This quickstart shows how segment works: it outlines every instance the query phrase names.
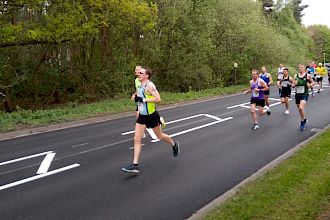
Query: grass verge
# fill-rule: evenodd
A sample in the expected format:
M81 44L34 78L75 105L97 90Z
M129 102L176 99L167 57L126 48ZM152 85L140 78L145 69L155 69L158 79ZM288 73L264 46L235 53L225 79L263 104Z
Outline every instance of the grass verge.
M43 110L37 110L35 111L22 109L11 113L0 112L0 132L5 132L48 125L83 119L104 116L122 112L135 111L135 103L130 100L130 96L127 97L108 100L96 103L76 105L70 104L66 106L58 108ZM192 91L185 93L175 93L165 92L161 93L162 100L161 105L167 105L180 102L196 100L203 98L236 93L246 88L246 86L238 86L234 87L230 87L210 89L199 91Z
M289 159L257 180L248 184L244 187L233 197L216 209L205 216L204 220L239 219L300 219L304 220L313 219L330 219L330 137L330 129L327 129L325 132L305 146Z

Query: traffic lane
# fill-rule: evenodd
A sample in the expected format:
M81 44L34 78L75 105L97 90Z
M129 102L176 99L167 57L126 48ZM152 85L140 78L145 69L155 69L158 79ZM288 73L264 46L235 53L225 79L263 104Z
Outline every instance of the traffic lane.
M39 216L43 216L48 219L70 219L74 218L85 219L98 218L98 216L116 219L124 214L126 211L122 209L118 212L118 206L127 206L125 200L129 201L139 199L139 203L131 204L136 207L144 201L144 194L149 194L148 191L153 191L153 187L147 187L151 177L140 175L138 181L133 183L134 177L129 176L121 171L121 167L131 160L132 152L125 146L120 146L112 150L105 149L84 155L78 155L71 158L70 162L77 162L81 164L79 168L33 182L12 188L2 192L3 199L0 206L4 207L5 213L1 216L18 218L26 216L24 219L34 219ZM156 157L164 158L167 163L175 163L170 147L163 143L154 143L155 148L151 148L145 149L146 154L154 149L153 155L148 157L154 157L154 164L160 160ZM54 163L53 169L67 165L68 161L60 161ZM150 183L163 187L158 183L163 179L154 179L158 182ZM165 154L157 148L158 145L165 150ZM21 211L15 214L15 210Z
M249 112L248 114L247 121L249 121L249 116L250 118ZM187 135L188 135L188 134L187 133ZM227 135L226 134L226 136L227 136Z
M80 154L74 155L64 164L62 166L66 165L70 162L75 163L82 163L82 160L86 162L79 167L73 171L75 172L79 171L83 167L84 169L90 166L93 167L90 172L86 172L80 173L74 176L73 175L67 180L63 179L64 185L65 187L67 181L71 182L71 178L75 179L81 179L79 186L86 184L86 182L91 181L92 183L88 183L87 182L88 186L78 189L83 193L89 192L87 197L85 201L81 198L76 198L71 201L69 199L68 203L72 203L74 204L65 204L65 206L73 206L73 210L75 206L74 201L82 201L77 204L77 209L81 209L82 206L84 211L86 209L85 204L89 204L88 201L92 195L106 195L106 191L99 192L98 190L101 186L95 189L90 187L90 184L98 185L98 183L93 183L95 180L103 183L108 181L106 180L102 180L102 174L100 178L99 174L112 172L108 175L109 179L114 180L122 179L123 181L127 181L127 175L123 174L121 170L122 166L127 164L127 162L131 161L132 154L132 150L129 150L128 146L122 144L116 147L110 152L110 148L105 148L98 151L93 151L89 153L84 155ZM160 188L158 189L166 189L166 186L161 186L158 181L162 181L165 172L167 177L170 173L169 171L175 172L175 168L174 170L173 167L168 167L166 164L172 164L171 160L172 161L176 162L177 160L173 158L171 148L163 143L155 143L151 144L147 144L144 148L145 153L143 154L141 159L144 157L148 159L144 159L145 167L147 167L149 157L154 165L150 165L150 167L155 167L155 163L158 164L163 164L165 165L157 167L162 168L155 173L160 174L160 178L154 178L158 182L152 184L158 185ZM63 184L59 180L58 184L55 180L58 178L62 177L62 174L60 175L55 175L51 177L32 182L25 185L21 185L16 187L18 189L26 189L26 192L29 192L37 190L36 194L42 194L42 190L40 193L41 188L46 188L48 187L53 188L54 186L63 188ZM48 204L49 202L30 201L29 205L25 203L21 206L26 208L26 215L29 216L33 215L33 213L45 215L44 210L40 210L40 213L30 210L34 210L43 204ZM116 201L110 201L110 203L118 203L117 199L123 197L122 194L116 194L123 184L117 184L118 188L114 187L113 193L109 192ZM64 192L63 197L74 197L74 195L71 196L71 192L67 192L64 188L60 190ZM154 206L154 211L160 208L159 204L152 202L147 207ZM13 201L11 208L7 206L7 211L8 209L10 214L14 212L9 211L15 209L15 205L17 201ZM127 211L121 209L119 213L114 211L119 208L114 208L113 212L120 216ZM52 163L51 169L56 169L60 167L54 166L60 162L54 160L54 163ZM144 185L150 181L150 176L147 176L145 180L140 180ZM59 213L48 213L47 217L48 215L51 219L52 214L55 216L63 216ZM89 212L96 216L99 215L91 210ZM99 165L101 161L108 161L103 165ZM102 213L108 213L105 211L109 207L103 207L104 209ZM153 201L153 195L147 200L149 201ZM119 174L119 177L115 175L112 179L111 174ZM52 198L52 194L44 197L47 198ZM115 185L111 182L105 185L111 185L111 186ZM126 206L129 202L124 202L122 205ZM34 198L32 195L28 194L27 197ZM170 190L175 182L173 184L168 186ZM74 159L78 157L83 157L79 160ZM62 163L67 160L60 160L61 164ZM113 167L116 166L116 169L112 170L111 167ZM175 181L178 179L176 177L171 181ZM59 210L64 210L58 207L55 208ZM107 167L105 170L99 167ZM56 201L58 200L56 197L52 200ZM161 199L165 196L159 195ZM138 205L144 201L139 201ZM161 190L161 192L168 191L166 190ZM131 196L135 197L134 192ZM65 172L63 178L66 178ZM59 204L54 204L55 206L59 206ZM141 211L136 210L138 214ZM74 218L74 215L68 215ZM135 199L129 198L130 201ZM21 197L25 195L21 193ZM7 192L12 192L11 189ZM144 212L143 216L147 215ZM163 163L159 162L165 160ZM149 187L152 192L153 189ZM200 123L204 123L202 120ZM122 152L117 154L116 152ZM123 152L126 155L122 155ZM110 162L112 164L106 164ZM124 215L127 217L130 215ZM85 218L82 215L81 218ZM151 153L153 155L148 155ZM73 183L75 185L79 184ZM53 209L50 207L51 211ZM159 213L156 213L157 216ZM187 125L188 127L191 125ZM28 187L32 187L31 189ZM132 206L135 204L131 204Z
M135 122L135 113L132 113L134 116L111 120L97 123L59 130L25 136L7 140L0 141L0 161L8 160L10 158L15 158L20 157L23 155L33 154L37 152L53 150L75 146L88 145L86 144L108 143L111 139L114 143L123 140L121 133L128 130L134 130ZM214 108L217 112L219 107L225 106L218 104L218 100L213 100L211 101L206 101L201 105L197 103L185 105L179 107L160 110L161 115L164 115L167 121L190 116L195 114L204 113ZM220 100L231 100L227 98L222 98ZM198 110L192 110L196 108Z
M103 122L66 129L31 135L29 136L0 141L0 162L12 158L16 158L40 152L52 150L55 151L62 149L64 150L72 148L78 148L87 145L101 145L105 143L114 143L122 141L126 138L121 136L122 131L133 127L135 122L134 117L127 117L129 118L116 119L111 121Z
M223 182L223 177L216 181L214 179L202 176L206 172L211 172L213 177L215 173L226 173L226 169L221 170L213 168L224 167L223 165L216 166L219 159L225 161L226 158L232 158L228 156L212 159L216 153L212 150L203 151L205 152L209 152L209 154L201 157L202 163L195 160L189 162L188 158L195 158L187 155L187 153L193 153L197 150L190 149L191 146L199 146L195 139L196 135L190 134L193 141L188 150L184 150L185 146L190 145L183 142L182 149L186 153L182 154L183 158L177 163L186 162L189 164L177 166L176 164L168 163L167 159L165 159L164 155L169 154L168 149L161 143L160 148L156 149L152 147L148 148L144 147L144 154L147 159L144 159L143 165L144 169L142 176L152 171L143 181L140 174L139 179L132 187L132 183L127 185L126 190L133 196L127 198L121 194L116 194L116 193L120 187L125 186L124 183L128 183L131 179L135 180L135 178L124 178L117 188L112 192L107 192L102 184L99 187L99 183L91 183L86 187L79 191L88 192L85 199L77 198L62 207L56 204L54 210L66 210L65 206L72 206L73 211L74 210L83 208L83 212L77 211L77 213L66 214L66 216L72 217L76 217L78 216L83 219L87 219L91 216L97 216L102 215L102 217L110 216L121 217L126 217L135 216L139 219L145 219L145 217L155 217L164 216L164 219L169 217L175 219L182 219L181 217L185 215L189 216L190 211L184 212L174 209L177 207L181 207L180 203L187 204L190 200L192 192L187 187L191 182L198 183L198 187L193 188L193 194L202 195L201 201L204 198L210 199L207 193L207 189L217 188L219 187L215 187L215 183ZM98 165L98 169L93 169L87 174L93 174L93 176L86 175L78 175L78 178L85 176L87 181L91 179L98 179L102 182L107 182L107 179L103 180L98 175L94 176L96 174L95 170L100 170L100 167L110 167L106 165L102 166ZM198 172L189 173L190 170L199 171L192 166L195 164L204 164L206 158L210 158L205 165L212 166L208 169L203 169ZM112 204L105 207L102 206L104 198L99 195L108 195L115 199L119 206L113 206L114 201L104 202ZM99 164L99 161L107 161L106 158L99 158L106 154L103 152L97 156L95 161L89 163L92 164ZM200 146L203 146L213 138L220 134L213 134L206 138L206 141L203 137L201 140L202 142ZM185 174L186 170L188 175L178 176L175 175L176 172L172 173L169 171L179 169L182 167L185 169L178 173ZM226 155L226 152L223 147L229 145L225 144L220 146L219 151L219 155ZM96 204L98 208L93 207L88 209L90 198L95 198L95 202L93 199L93 204ZM169 197L170 204L162 204L165 202L161 198L166 198L167 194ZM59 216L63 218L62 214L56 212L49 216ZM172 187L175 183L176 194L173 198L173 191ZM200 187L206 183L202 180L206 180L207 184L206 189ZM198 180L189 180L193 176L198 176ZM109 179L120 179L118 176L113 178L109 174ZM48 216L41 208L40 214ZM136 204L144 204L144 207L136 207ZM234 163L240 167L242 166L242 162ZM212 199L216 193L212 192L210 194ZM227 183L231 183L229 178L225 178ZM79 184L87 184L82 179ZM176 214L166 214L170 210ZM214 145L221 142L215 139ZM228 136L233 133L232 131L223 136ZM157 189L161 190L155 195L154 193ZM173 179L169 180L170 175L174 175ZM118 198L122 198L125 197L122 201L118 201ZM161 155L158 159L154 154ZM124 157L119 155L114 157L115 158ZM244 169L238 169L244 174ZM187 198L182 200L177 198L177 195L180 198ZM111 181L107 185L114 185ZM176 198L178 202L171 202ZM81 201L75 205L75 201ZM65 195L72 195L69 193L65 193ZM117 172L121 169L118 166ZM57 183L60 187L63 184ZM90 185L95 185L95 189ZM128 212L127 214L127 209L132 209ZM226 149L232 150L232 147ZM176 180L181 180L180 182L176 182ZM26 213L27 215L31 215L31 213ZM232 175L231 171L228 176ZM73 195L68 197L74 197L74 193ZM77 205L77 209L73 207ZM213 128L208 129L218 130ZM233 140L228 140L229 143ZM151 187L156 185L156 188ZM163 176L165 172L167 175ZM169 190L166 188L170 186ZM236 140L238 137L234 137ZM233 159L230 159L227 163ZM154 166L156 162L157 166ZM139 184L136 187L135 184ZM137 192L141 192L141 195ZM155 198L159 198L159 201ZM169 209L165 207L171 207ZM150 207L152 208L150 212ZM169 183L165 184L162 183Z
M190 209L194 213L205 205L237 184L297 144L314 134L313 132L300 132L295 125L285 119L277 122L277 124L271 124L265 121L263 128L255 131L250 128L250 118L242 118L239 123L237 119L229 122L234 124L221 129L215 129L206 133L199 139L194 139L191 133L186 136L191 135L191 144L187 143L182 147L189 145L189 150L184 151L183 157L185 157L182 163L186 164L181 167L189 166L189 169L181 173L182 177L186 179L186 182L192 183L185 188L190 192L198 192L193 200L187 200L185 206ZM284 131L278 124L285 125L288 129ZM281 138L274 134L281 135Z
M126 139L122 141L116 143L112 142L105 143L102 145L97 146L89 144L84 145L68 146L64 148L52 148L52 151L48 151L48 155L50 153L56 155L53 161L61 160L73 157L80 154L86 154L106 148L116 147L116 146L121 144L125 144L131 149L133 146L133 142L132 138L126 138ZM2 162L0 164L1 171L0 174L6 174L20 171L31 167L32 166L37 166L38 162L35 160L39 160L44 157L47 152L38 153L39 154L31 155L23 155L30 157L28 158L22 157L17 159L14 163L6 164L4 167ZM173 127L171 130L176 130L174 129L180 130L177 132L192 132L187 130L195 129L199 127L204 127L220 122L212 118L202 115L197 117L192 118L199 118L199 120L191 120L191 118L184 120L183 124L180 118L181 123L178 125ZM4 163L11 162L9 161L4 161ZM135 134L131 134L132 137ZM179 133L174 133L175 135Z

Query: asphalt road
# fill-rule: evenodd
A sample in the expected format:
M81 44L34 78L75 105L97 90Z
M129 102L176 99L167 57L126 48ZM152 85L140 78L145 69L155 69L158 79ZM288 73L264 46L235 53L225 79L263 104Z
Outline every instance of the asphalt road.
M121 168L131 162L133 141L134 115L118 119L82 126L0 141L0 219L136 219L186 219L210 202L276 158L330 124L330 87L325 87L321 93L309 98L306 109L309 122L308 127L304 132L299 130L300 119L294 100L290 101L290 115L284 115L284 106L280 104L276 89L272 88L271 95L272 115L260 118L260 130L252 130L252 121L249 111L249 103L250 95L238 95L164 109L159 112L166 120L168 124L164 132L174 136L174 139L180 141L181 155L174 159L170 148L163 142L153 142L149 134L144 141L139 175L133 175L122 172Z

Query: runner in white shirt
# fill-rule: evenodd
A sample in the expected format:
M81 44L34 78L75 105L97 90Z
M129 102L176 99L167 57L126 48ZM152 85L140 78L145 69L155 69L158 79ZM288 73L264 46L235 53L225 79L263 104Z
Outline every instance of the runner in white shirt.
M282 63L280 64L279 65L277 72L277 84L279 91L279 95L281 95L281 90L280 81L282 80L283 76L283 72L285 67L284 67Z

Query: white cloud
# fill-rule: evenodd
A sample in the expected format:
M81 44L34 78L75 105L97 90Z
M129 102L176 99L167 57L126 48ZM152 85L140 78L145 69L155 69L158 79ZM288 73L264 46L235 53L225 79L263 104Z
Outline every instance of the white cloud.
M330 1L328 0L302 0L302 4L300 5L309 5L309 7L304 9L303 12L304 15L302 19L302 23L306 26L312 25L315 24L320 24L327 25L330 29Z

